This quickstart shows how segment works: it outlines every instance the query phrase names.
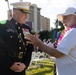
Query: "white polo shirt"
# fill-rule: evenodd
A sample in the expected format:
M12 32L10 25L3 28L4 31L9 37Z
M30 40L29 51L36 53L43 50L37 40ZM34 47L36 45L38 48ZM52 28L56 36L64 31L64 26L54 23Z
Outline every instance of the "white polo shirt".
M60 44L57 48L57 50L65 54L65 55L61 57L56 59L56 63L57 67L58 75L76 75L76 28L74 28L70 30L66 33L68 34L65 34L65 35L60 43Z

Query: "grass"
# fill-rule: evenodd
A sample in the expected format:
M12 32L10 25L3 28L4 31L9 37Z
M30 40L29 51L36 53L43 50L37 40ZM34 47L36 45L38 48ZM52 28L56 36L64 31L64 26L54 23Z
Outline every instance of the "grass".
M34 62L33 61L32 65L30 65L30 66L26 73L28 74L26 75L54 75L54 63L51 63L49 59L48 60L40 61L38 61L38 65L33 65L36 63Z

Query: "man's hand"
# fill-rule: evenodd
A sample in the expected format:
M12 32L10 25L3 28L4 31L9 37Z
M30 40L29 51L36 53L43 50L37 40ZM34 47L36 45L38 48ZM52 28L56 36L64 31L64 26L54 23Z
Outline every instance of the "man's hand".
M24 63L22 63L18 65L20 67L16 70L14 71L16 72L22 72L26 67Z
M24 63L18 62L16 62L9 68L15 72L22 72L26 67Z
M28 34L27 33L26 38L26 39L30 41L27 42L36 46L36 47L41 43L43 42L39 39L39 38L37 34L36 35Z

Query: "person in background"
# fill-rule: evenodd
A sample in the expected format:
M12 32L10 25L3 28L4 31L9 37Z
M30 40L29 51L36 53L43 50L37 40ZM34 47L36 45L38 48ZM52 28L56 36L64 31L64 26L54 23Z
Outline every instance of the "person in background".
M39 38L35 37L34 35L28 34L26 38L32 42L28 42L34 44L36 46L37 46L42 50L52 56L56 57L56 64L57 70L56 68L57 72L57 75L76 75L76 8L70 7L68 8L67 8L65 12L57 15L57 16L59 20L61 16L61 20L63 24L66 28L64 33L60 36L60 39L59 39L57 48L53 48L48 46L42 42Z
M31 58L32 50L33 52L34 48L32 44L28 44L27 41L29 41L24 38L27 36L24 36L28 33L31 33L30 27L29 26L25 24L27 17L27 15L31 12L29 11L30 3L31 2L18 2L10 4L13 6L13 18L12 16L11 20L10 20L5 23L6 24L0 25L0 75L7 75L5 74L10 75L26 75L26 73L25 73L27 68L28 68Z
M52 42L52 39L48 39L47 44L49 46L54 48L54 46Z
M55 39L54 43L53 41L54 48L57 48L58 39Z

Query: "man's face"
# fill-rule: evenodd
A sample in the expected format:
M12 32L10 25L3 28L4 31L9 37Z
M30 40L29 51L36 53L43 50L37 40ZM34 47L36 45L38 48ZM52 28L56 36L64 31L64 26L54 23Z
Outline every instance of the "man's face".
M18 22L22 24L25 23L25 22L27 18L27 13L20 11L22 10L17 10L16 13L16 18Z
M75 19L76 21L75 16L76 15L66 15L68 16L63 16L63 21L62 21L64 25L64 26L68 27L75 24L76 23Z

